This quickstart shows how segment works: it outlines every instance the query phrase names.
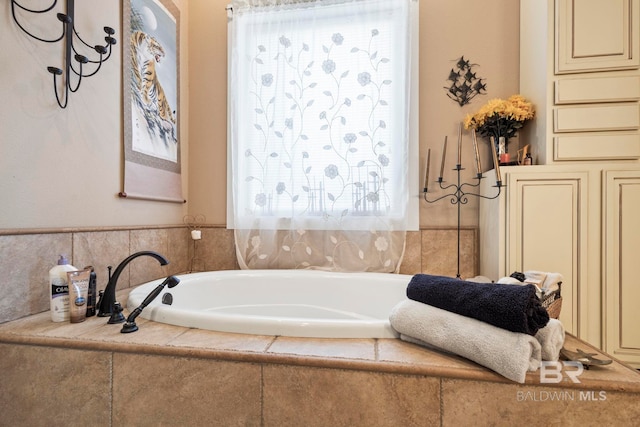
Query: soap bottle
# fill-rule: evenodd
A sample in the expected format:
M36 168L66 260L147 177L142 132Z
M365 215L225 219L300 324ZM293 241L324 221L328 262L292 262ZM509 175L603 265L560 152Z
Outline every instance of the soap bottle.
M78 269L70 265L65 255L60 255L56 266L50 269L49 274L50 302L51 316L52 322L61 322L70 320L69 309L69 293L67 271L75 271Z

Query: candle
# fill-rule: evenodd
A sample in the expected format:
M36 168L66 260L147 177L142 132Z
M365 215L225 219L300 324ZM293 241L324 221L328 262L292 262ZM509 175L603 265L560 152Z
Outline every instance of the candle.
M440 173L439 177L441 181L443 176L444 171L445 161L446 152L447 142L447 136L445 136L443 147L442 157Z
M458 132L458 154L457 165L461 165L461 151L462 131L462 123L459 123Z
M430 149L429 147L427 154L426 163L425 167L426 167L424 182L424 192L427 192L429 178L430 160Z
M479 154L477 140L475 129L472 129L472 138L475 156L477 173L479 175L483 174L482 173L482 169Z
M494 137L491 137L491 141L490 142L491 144L494 163L496 178L496 184L501 183L501 176L499 166L498 158L496 150Z

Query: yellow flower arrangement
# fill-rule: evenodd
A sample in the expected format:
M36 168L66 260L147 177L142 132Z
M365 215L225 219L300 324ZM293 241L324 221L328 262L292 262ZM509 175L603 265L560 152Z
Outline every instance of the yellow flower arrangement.
M470 114L465 117L464 123L465 129L475 129L481 136L488 137L494 136L496 144L499 137L503 136L507 140L515 135L518 130L523 127L526 121L534 118L535 112L531 103L522 96L518 94L510 97L506 100L500 99L491 99L474 114Z

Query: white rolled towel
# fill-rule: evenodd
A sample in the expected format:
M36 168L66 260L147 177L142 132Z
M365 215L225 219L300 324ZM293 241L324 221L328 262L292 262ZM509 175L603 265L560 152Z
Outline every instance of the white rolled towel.
M559 273L548 273L543 284L542 289L545 293L550 293L555 291L559 288L559 284L563 281L563 276Z
M490 369L513 381L524 383L527 371L536 371L541 365L541 345L532 335L513 332L494 326L476 319L464 316L412 300L405 300L395 305L390 314L391 326L402 335L419 341L412 341L420 343L462 356Z
M525 278L525 282L535 284L546 294L556 291L559 287L559 283L563 282L563 277L560 273L550 272L545 272L533 270L529 270L524 272Z
M522 282L517 279L513 277L505 277L507 276L499 278L497 282L497 283L502 284L511 284L522 285L526 285L526 283Z
M565 340L565 331L563 325L559 320L551 318L546 326L538 330L535 336L541 346L541 356L542 360L551 361L557 361Z

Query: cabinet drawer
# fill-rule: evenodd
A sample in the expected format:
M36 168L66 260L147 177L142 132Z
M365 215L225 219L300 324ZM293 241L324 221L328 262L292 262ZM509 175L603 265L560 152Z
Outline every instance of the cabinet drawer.
M561 79L555 81L555 104L561 104L584 103L609 102L633 101L640 99L640 76L619 76L615 77L608 77L573 79Z
M640 106L636 103L628 103L624 104L612 104L591 106L559 107L554 110L554 132L560 132L602 131L613 130L623 130L638 129L640 126Z
M613 160L632 159L636 159L640 158L640 132L632 133L608 134L598 134L566 135L554 137L554 160L561 161L590 160L604 160L609 159Z

